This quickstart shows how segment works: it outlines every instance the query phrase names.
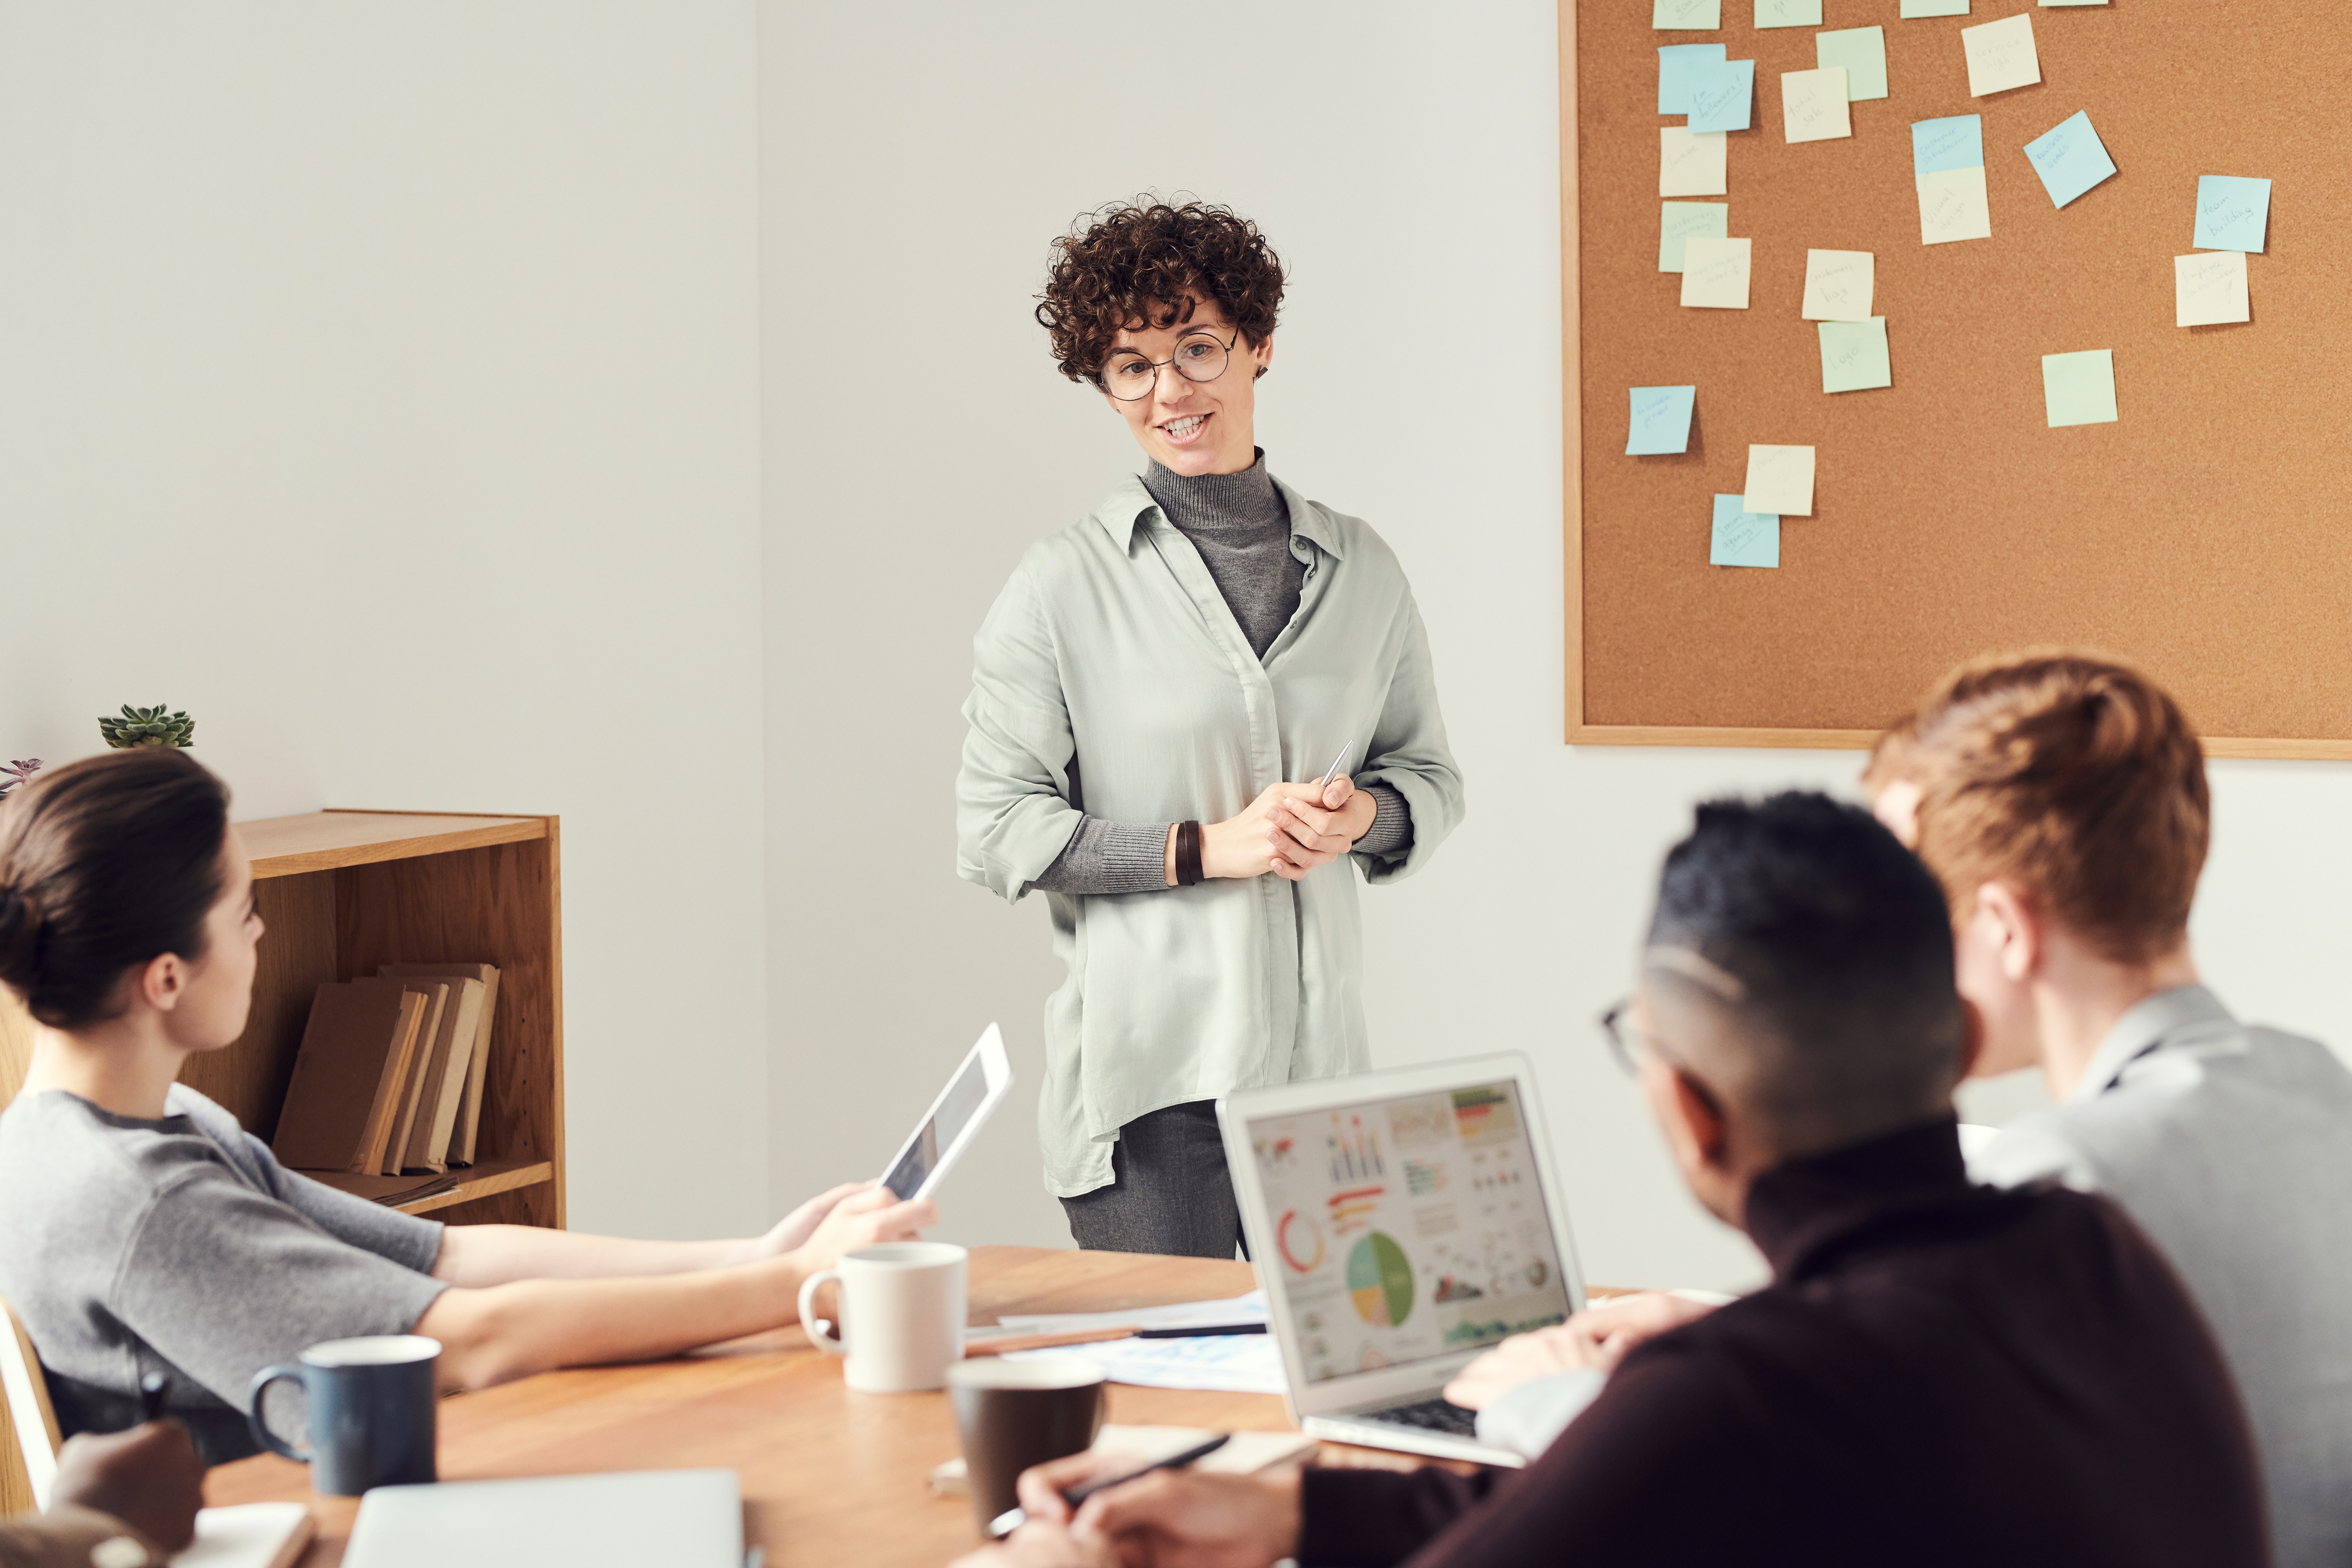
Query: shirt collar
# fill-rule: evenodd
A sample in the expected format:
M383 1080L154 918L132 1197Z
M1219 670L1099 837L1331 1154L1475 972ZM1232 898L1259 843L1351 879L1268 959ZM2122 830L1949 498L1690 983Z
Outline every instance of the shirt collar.
M2069 1101L2086 1101L2112 1089L2133 1060L2172 1043L2172 1038L2204 1025L2235 1026L2236 1020L2214 993L2200 984L2156 993L2132 1006L2115 1023L2087 1065L2083 1076L2068 1097Z
M1092 515L1123 555L1129 552L1137 522L1145 512L1158 508L1139 476L1128 475L1116 485ZM1284 499L1293 536L1305 538L1336 560L1343 556L1336 530L1322 509L1277 477L1273 480Z
M1863 1142L1784 1163L1755 1177L1747 1194L1743 1226L1771 1265L1777 1280L1784 1284L1824 1272L1851 1249L1885 1241L1913 1241L1948 1227L1950 1210L1968 1207L1979 1194L1970 1187L1958 1143L1956 1117L1947 1114Z

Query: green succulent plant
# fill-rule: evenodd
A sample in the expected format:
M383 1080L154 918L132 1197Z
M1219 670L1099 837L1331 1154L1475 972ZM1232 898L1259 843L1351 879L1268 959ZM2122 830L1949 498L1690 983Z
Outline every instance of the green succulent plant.
M194 722L184 711L171 711L163 703L151 708L137 708L125 704L119 718L102 715L98 721L102 737L110 748L122 749L145 746L187 747L193 744Z

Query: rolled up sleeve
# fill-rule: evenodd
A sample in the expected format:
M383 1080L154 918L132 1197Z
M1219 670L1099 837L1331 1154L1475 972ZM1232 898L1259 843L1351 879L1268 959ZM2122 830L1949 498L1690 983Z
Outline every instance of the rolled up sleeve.
M1013 575L975 637L973 687L962 710L968 727L957 784L958 870L963 878L986 887L1008 900L1018 900L1059 855L1080 826L1083 814L1072 802L1075 742L1054 643L1031 574L1025 567Z
M1383 783L1402 795L1411 815L1412 837L1402 854L1356 854L1368 882L1377 884L1403 878L1423 867L1462 819L1465 808L1464 783L1447 741L1427 638L1417 607L1408 596L1403 606L1402 646L1364 765L1354 777L1359 788Z

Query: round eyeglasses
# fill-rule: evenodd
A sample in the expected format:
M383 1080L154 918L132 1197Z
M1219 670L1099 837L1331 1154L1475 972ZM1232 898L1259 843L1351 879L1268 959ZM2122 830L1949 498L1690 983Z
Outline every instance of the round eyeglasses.
M1101 374L1102 388L1114 399L1131 402L1150 395L1157 386L1160 368L1172 364L1182 378L1196 383L1213 382L1226 371L1238 331L1232 342L1221 342L1202 328L1180 338L1169 361L1153 361L1132 350L1115 352L1106 363Z

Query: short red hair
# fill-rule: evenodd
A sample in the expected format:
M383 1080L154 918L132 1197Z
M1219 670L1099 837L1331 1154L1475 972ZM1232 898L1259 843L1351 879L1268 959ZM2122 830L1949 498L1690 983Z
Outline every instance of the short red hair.
M2210 798L2200 741L2174 699L2147 676L2121 660L2089 652L2051 649L1981 658L1946 675L1911 714L1881 735L1864 778L1872 791L1906 781L1918 788L1916 851L1943 885L1956 922L1972 910L1976 889L1990 880L2010 883L2117 962L2142 962L2168 951L2182 941L2210 840Z

